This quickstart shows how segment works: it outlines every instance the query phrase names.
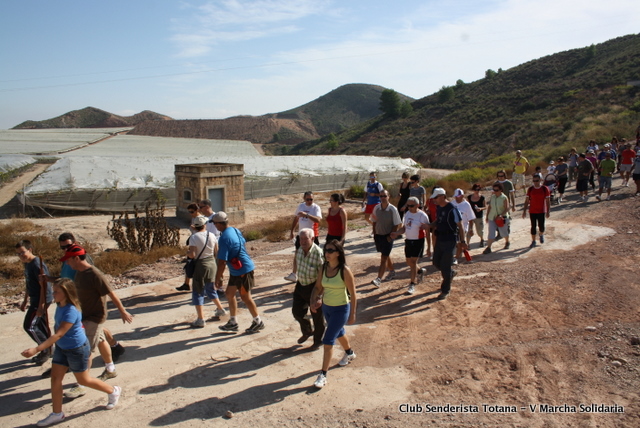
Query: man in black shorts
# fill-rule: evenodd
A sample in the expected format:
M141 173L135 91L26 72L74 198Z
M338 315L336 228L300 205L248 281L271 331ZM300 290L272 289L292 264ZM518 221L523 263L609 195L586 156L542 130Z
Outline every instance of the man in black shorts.
M393 246L392 232L396 232L402 223L397 208L389 203L389 192L383 189L380 193L380 204L376 205L371 216L373 224L373 232L376 249L381 255L378 276L371 282L375 287L379 287L386 269L390 270L385 280L392 280L395 276L395 271L390 256Z

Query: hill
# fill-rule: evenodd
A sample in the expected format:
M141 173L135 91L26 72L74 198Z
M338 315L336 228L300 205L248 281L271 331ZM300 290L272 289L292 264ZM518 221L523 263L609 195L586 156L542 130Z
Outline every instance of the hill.
M640 35L628 35L593 46L566 51L534 60L507 70L487 70L485 78L471 83L457 82L455 86L444 87L438 92L413 102L413 113L406 118L394 119L379 116L338 134L331 144L326 144L324 139L300 144L290 150L290 154L368 154L410 157L428 167L465 167L512 151L517 148L523 149L530 157L549 159L562 153L570 146L585 147L588 140L608 141L613 136L632 138L640 119L640 42Z
M240 139L262 144L275 143L286 146L294 145L306 141L318 139L328 134L344 130L379 115L380 95L385 88L380 86L364 84L348 84L340 87L308 103L290 110L257 117L251 116L244 116L218 120L181 120L166 122L149 122L138 125L131 133L137 135L195 138L230 139ZM400 94L401 100L411 100L413 99Z
M149 121L163 121L172 120L170 117L146 110L134 115L126 117L120 116L92 107L87 107L80 110L75 110L54 118L41 121L36 121L28 120L14 127L13 129L36 129L59 128L96 128L125 127L134 126L142 122Z

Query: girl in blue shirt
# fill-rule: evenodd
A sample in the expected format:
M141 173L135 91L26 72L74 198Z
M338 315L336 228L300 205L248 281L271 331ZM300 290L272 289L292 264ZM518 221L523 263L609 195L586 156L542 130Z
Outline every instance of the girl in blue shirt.
M72 280L64 278L57 281L53 286L53 298L57 305L55 316L55 333L47 340L36 347L24 350L22 354L25 358L29 358L39 352L56 344L52 363L51 378L51 384L53 411L49 416L38 422L36 426L48 426L62 421L65 417L62 408L63 389L62 382L67 370L71 370L79 384L104 392L108 394L108 402L106 409L113 409L118 402L121 392L121 388L90 377L88 364L90 353L90 347L81 321L82 317L76 289Z

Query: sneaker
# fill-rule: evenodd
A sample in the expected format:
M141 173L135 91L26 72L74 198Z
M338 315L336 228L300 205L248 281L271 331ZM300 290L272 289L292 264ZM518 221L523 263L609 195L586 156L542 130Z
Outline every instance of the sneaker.
M417 282L420 283L422 282L425 274L426 270L425 268L420 268L418 271L418 275Z
M415 293L415 284L411 282L408 288L407 293L411 295Z
M504 247L505 250L510 248L510 244L511 243L507 242Z
M374 234L372 233L370 233L369 236L369 238L374 238Z
M601 196L599 195L597 195L595 196L598 201L601 201Z
M109 410L113 409L117 404L121 395L122 391L120 387L116 386L114 386L114 392L109 394L108 395L108 404L106 405L106 409Z
M458 265L458 261L457 258L454 257L452 261L452 265Z
M76 385L69 390L64 393L64 396L68 398L73 399L83 396L86 394L86 388L80 385Z
M396 277L396 273L395 270L393 270L388 273L386 279L384 280L390 281L388 280L392 280Z
M629 187L628 179L625 183L625 187Z
M381 279L379 278L377 278L371 281L372 286L373 285L377 288L379 288L381 283Z
M321 373L322 374L319 374L315 382L314 381L314 386L319 389L323 388L326 384L327 383L327 379L325 375Z
M353 352L354 353L350 354L345 353L345 354L339 362L338 364L341 366L345 366L347 365L356 358L356 354Z
M479 246L481 248L485 247L485 243L484 240L481 239Z
M42 379L46 379L51 377L51 368L50 368L46 370L41 374L41 377Z
M297 274L292 272L288 275L284 277L284 279L290 282L294 282L293 283L297 282Z
M98 379L104 382L104 381L117 377L117 373L115 370L112 372L107 371L106 368L105 368L103 372L97 379Z
M42 427L43 427L58 423L64 420L65 416L63 412L57 414L55 413L51 413L44 419L37 422L37 426Z
M298 344L302 344L308 340L312 335L310 334L303 334L297 341Z
M533 248L537 246L536 241L532 241L532 242L529 247L529 248Z
M265 328L263 321L258 322L257 324L254 320L249 328L245 330L245 333L251 334L256 333Z
M205 323L204 319L196 319L192 324L191 322L190 327L193 328L203 328L205 327Z
M448 296L449 293L440 293L437 297L436 299L439 300L445 300Z
M176 290L179 291L190 291L190 286L187 284L185 283L179 287L176 287Z
M118 362L118 361L121 355L125 354L125 348L120 344L117 345L111 348L113 363Z
M487 247L483 252L483 254L490 254L492 251L490 247Z
M219 326L219 329L223 331L227 331L236 332L238 331L238 324L234 322L230 321L228 321L225 325Z
M222 309L216 309L214 313L215 318L216 317L220 317L226 315L226 310Z
M540 238L540 242L542 245L545 241L544 235L540 235L539 240Z
M610 201L611 198L609 194L606 198L606 201Z
M34 357L32 358L32 362L36 364L37 366L41 366L48 360L50 356L50 352L48 351L43 351L38 354Z

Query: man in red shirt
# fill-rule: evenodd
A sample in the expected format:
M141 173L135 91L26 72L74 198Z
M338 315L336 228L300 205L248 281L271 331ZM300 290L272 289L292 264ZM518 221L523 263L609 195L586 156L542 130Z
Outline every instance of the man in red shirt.
M548 188L542 184L542 178L540 174L534 174L533 179L533 185L528 189L524 204L522 218L524 219L528 207L530 212L531 230L532 241L530 248L536 247L536 229L539 229L540 244L544 243L545 219L550 217L550 192Z
M621 154L620 171L621 177L623 181L622 185L626 187L630 186L629 185L629 181L636 155L636 152L632 149L630 144L628 144Z

